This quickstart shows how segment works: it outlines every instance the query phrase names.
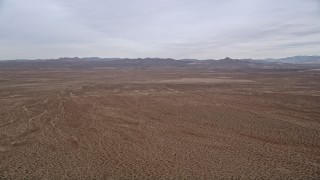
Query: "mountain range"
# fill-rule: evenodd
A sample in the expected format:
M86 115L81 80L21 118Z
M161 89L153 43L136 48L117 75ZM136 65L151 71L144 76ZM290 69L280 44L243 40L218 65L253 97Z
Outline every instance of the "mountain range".
M276 59L262 59L258 60L248 59L232 59L228 57L223 59L217 60L210 59L208 60L186 59L177 60L168 58L169 59L159 58L138 58L134 59L124 58L101 58L97 57L79 58L78 57L70 58L66 57L57 59L23 60L10 60L0 61L0 69L27 69L62 68L81 69L104 68L119 69L123 68L130 69L320 69L320 56L294 56L296 57L291 57Z

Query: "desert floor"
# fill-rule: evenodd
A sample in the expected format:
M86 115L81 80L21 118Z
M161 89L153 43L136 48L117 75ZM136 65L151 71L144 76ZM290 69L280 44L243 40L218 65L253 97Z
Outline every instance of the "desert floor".
M0 179L224 179L320 179L320 71L314 70L146 70L112 70L104 69L82 70L55 69L31 70L9 70L1 69L0 77Z

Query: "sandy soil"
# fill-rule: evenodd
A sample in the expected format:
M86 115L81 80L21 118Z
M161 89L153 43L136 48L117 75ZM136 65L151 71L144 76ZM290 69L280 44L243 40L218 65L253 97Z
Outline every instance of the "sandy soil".
M320 71L279 70L177 71L97 70L65 70L14 71L10 70L0 70L0 179L232 179L320 179Z

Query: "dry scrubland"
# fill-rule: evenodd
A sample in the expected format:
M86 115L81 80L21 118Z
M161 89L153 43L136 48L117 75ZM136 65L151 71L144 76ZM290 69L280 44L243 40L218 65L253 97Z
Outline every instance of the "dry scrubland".
M122 70L52 70L0 70L0 179L156 179L219 179L223 178L264 179L320 179L320 71L284 70L169 70L164 71Z

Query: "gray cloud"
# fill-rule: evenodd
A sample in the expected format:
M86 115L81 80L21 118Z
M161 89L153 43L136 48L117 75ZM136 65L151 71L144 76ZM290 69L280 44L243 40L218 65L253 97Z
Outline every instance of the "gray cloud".
M148 57L197 58L221 58L228 56L239 58L251 57L256 58L289 56L303 54L319 54L320 26L319 0L285 0L281 1L273 0L174 0L94 0L90 1L84 0L0 0L0 59L29 58L47 58L65 56L137 57Z

